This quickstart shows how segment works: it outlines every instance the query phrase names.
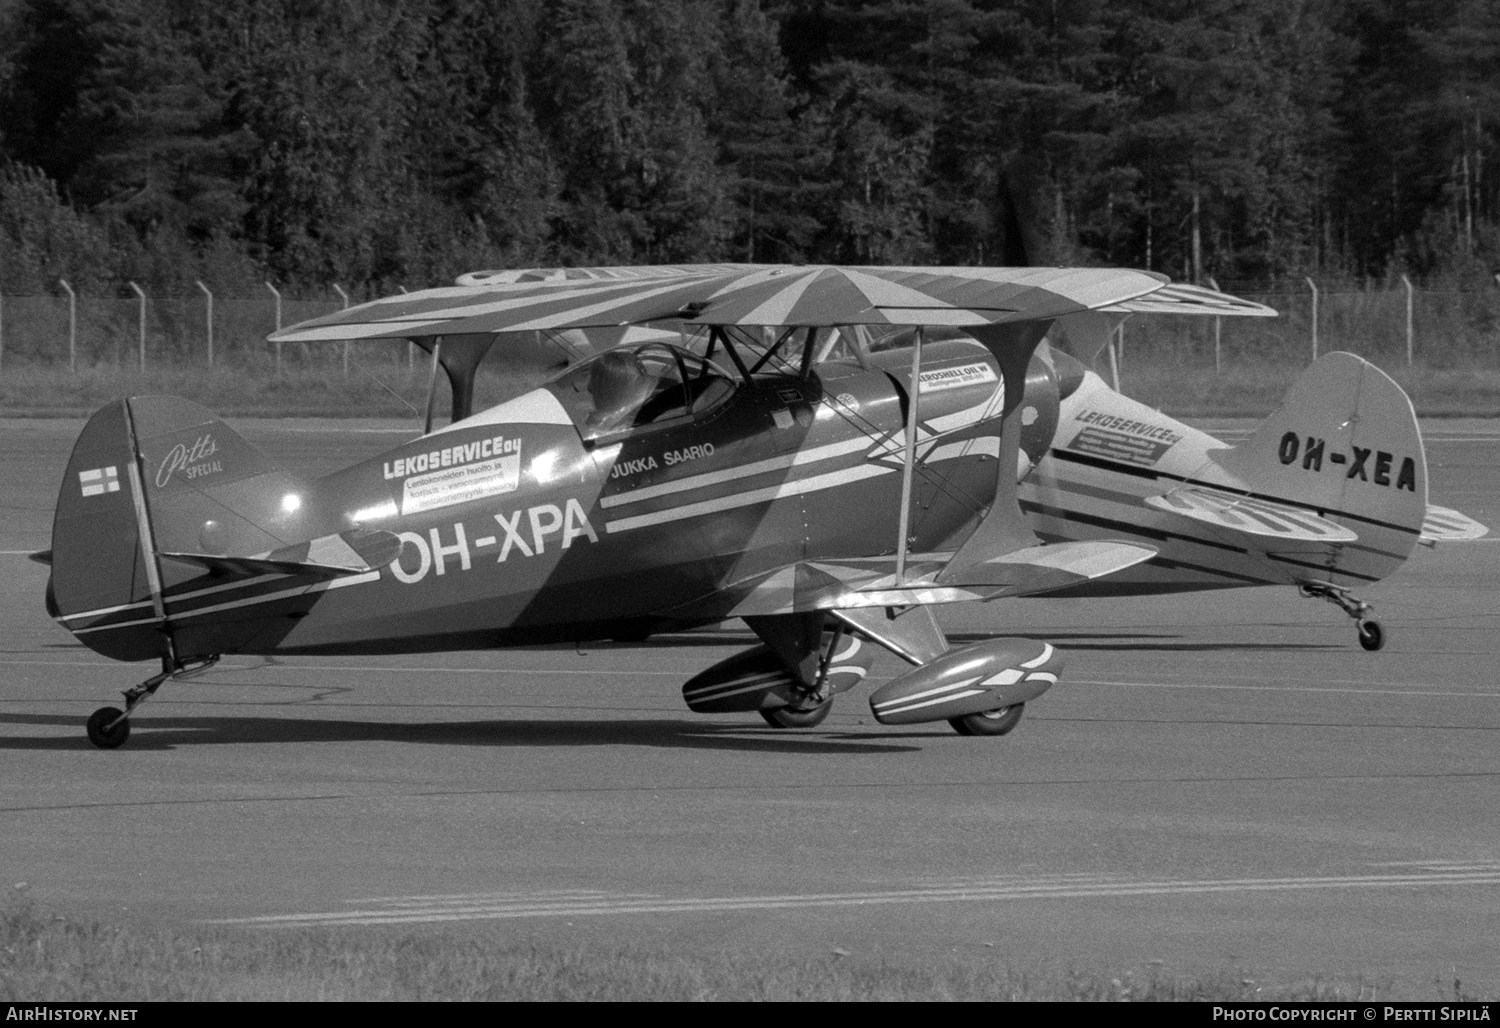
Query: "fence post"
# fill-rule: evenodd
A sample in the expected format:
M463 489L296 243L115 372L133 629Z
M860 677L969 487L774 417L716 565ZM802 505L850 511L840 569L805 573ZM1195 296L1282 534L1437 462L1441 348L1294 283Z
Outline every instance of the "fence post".
M1214 341L1215 371L1217 377L1221 371L1221 340L1222 316L1214 316ZM1216 280L1213 276L1207 276L1206 280L1215 291L1222 291Z
M274 297L275 315L275 331L279 333L282 326L282 304L281 293L267 280L264 284ZM277 379L282 376L282 343L278 340L275 344L275 372Z
M64 279L59 279L59 283L65 290L69 297L69 355L70 373L76 373L76 295L70 284Z
M349 350L350 344L348 339L343 340L342 352L343 374L347 379L349 372ZM336 282L331 288L341 297L343 309L347 310L349 306L349 298L345 292Z
M1305 275L1305 279L1312 292L1311 333L1312 357L1314 363L1318 358L1318 319L1319 291L1314 281Z
M409 380L412 376L414 368L414 356L417 348L415 344L409 340L408 345L407 378ZM399 285L398 288L403 295L409 292L404 285ZM1500 283L1500 274L1497 274L1497 283Z
M207 297L207 312L206 316L208 365L212 367L214 362L213 337L213 294L201 280L195 280L198 287Z
M146 314L147 295L133 280L127 283L137 295L139 299L139 363L140 371L143 375L146 370Z
M1413 313L1413 286L1408 276L1403 273L1402 278L1406 293L1406 337L1407 363L1409 367L1413 364L1414 336Z

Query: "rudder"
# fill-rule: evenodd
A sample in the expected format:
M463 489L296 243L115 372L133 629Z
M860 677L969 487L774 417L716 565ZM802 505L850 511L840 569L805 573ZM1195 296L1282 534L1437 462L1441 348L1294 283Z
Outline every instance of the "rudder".
M1244 442L1217 457L1216 464L1247 492L1313 507L1342 522L1360 536L1359 550L1393 560L1398 566L1415 544L1427 511L1428 482L1424 447L1411 400L1396 382L1368 361L1347 352L1333 352L1316 361L1294 384L1281 406ZM1373 569L1356 577L1381 577L1391 569ZM1351 560L1339 559L1339 570L1352 568Z
M305 538L300 520L297 484L212 413L189 401L171 397L141 397L111 402L92 416L75 444L59 494L53 526L49 612L97 652L123 660L149 659L164 652L162 594L202 574L202 570L157 560L158 553L177 551L214 554L248 554L273 550L289 538ZM155 550L142 543L149 533Z

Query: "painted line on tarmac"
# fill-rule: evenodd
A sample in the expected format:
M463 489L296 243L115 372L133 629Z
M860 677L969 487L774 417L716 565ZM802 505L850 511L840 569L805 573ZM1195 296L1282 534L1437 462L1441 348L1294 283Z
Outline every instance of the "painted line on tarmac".
M195 677L200 682L227 671L238 672L268 670L276 672L329 673L371 673L482 674L486 675L515 674L546 676L585 676L630 675L667 677L676 679L693 672L677 671L632 670L627 668L595 669L466 668L387 666L300 666L284 664L227 665L221 663ZM112 662L0 660L0 666L27 666L108 668L119 669L130 665ZM601 654L609 651L594 651Z
M1287 692L1436 697L1477 698L1500 699L1500 692L1464 692L1437 690L1409 690L1344 687L1324 687L1285 685L1253 685L1153 682L1135 682L1081 679L1067 679L1067 685L1072 686L1084 685L1168 689L1184 689Z
M680 898L599 892L547 892L532 894L483 894L436 897L423 902L422 897L394 897L383 900L355 900L350 903L369 904L367 909L209 919L205 923L254 927L345 927L529 918L557 918L631 914L687 914L965 902L1001 902L1305 891L1310 890L1416 888L1439 886L1500 886L1500 867L1491 866L1473 871L1444 870L1340 876L1168 881L1159 880L1125 881L1113 877L1083 878L937 885L907 889L814 894Z

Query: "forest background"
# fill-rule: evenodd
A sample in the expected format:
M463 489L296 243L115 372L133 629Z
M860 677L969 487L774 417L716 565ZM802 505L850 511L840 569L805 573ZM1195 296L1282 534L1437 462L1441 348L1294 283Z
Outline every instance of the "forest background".
M1033 262L1139 266L1232 289L1308 275L1347 282L1487 283L1500 258L1500 4L1484 0L288 0L0 0L0 293L53 292L60 277L82 290L129 297L128 280L156 295L190 295L198 278L225 296L263 295L267 279L296 296L340 283L358 296L449 282L459 273L485 267L695 261L1003 264L1017 253L1014 210L1023 213Z

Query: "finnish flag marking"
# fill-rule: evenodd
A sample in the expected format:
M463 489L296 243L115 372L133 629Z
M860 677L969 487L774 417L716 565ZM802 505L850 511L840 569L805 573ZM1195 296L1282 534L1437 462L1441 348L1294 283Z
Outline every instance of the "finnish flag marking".
M82 496L86 497L111 492L119 492L119 486L117 466L109 466L104 468L81 471L79 474Z

